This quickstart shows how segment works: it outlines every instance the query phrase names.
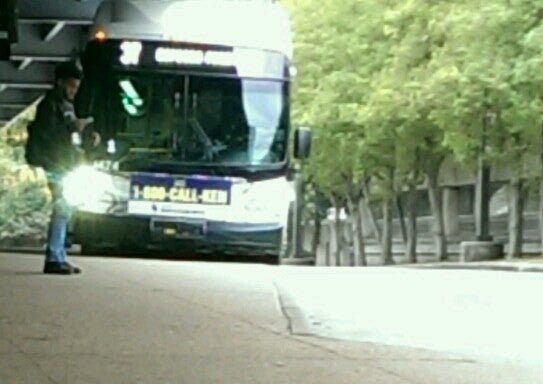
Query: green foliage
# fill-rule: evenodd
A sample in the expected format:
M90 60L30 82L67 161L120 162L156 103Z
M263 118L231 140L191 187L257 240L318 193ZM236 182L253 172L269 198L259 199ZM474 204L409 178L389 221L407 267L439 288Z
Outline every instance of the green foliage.
M34 240L39 241L44 239L48 222L50 207L49 196L43 174L26 166L24 159L24 141L25 123L16 122L8 131L3 132L3 136L0 142L0 242Z
M295 62L300 70L295 89L294 119L296 123L313 126L315 136L315 151L308 167L311 179L326 193L346 194L351 180L357 185L370 179L381 197L391 196L408 183L419 182L421 173L434 172L445 157L452 154L457 161L471 167L481 154L494 164L511 166L520 171L527 155L540 154L542 147L543 75L543 3L535 0L436 1L424 0L347 0L339 2L331 0L285 0L293 15L296 53ZM488 145L483 149L484 136Z

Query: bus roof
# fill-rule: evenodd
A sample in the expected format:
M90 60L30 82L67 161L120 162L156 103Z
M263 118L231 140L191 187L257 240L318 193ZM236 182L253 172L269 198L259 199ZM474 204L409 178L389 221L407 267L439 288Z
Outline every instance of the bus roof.
M278 4L268 0L162 0L107 0L99 8L95 21L92 37L99 31L104 32L108 39L126 39L156 41L172 41L270 50L282 53L292 60L293 52L290 20L287 11Z

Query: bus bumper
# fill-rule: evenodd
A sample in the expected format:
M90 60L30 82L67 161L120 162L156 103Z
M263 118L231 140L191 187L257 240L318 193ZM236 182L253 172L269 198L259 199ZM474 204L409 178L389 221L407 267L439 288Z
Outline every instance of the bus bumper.
M170 251L181 254L206 253L215 253L245 256L279 256L283 229L280 223L260 224L253 224L222 222L214 221L198 222L198 226L203 225L203 233L188 232L184 230L187 223L194 224L192 219L170 219L128 216L120 216L77 212L74 217L72 229L73 241L85 247L99 249L106 249L112 252L123 252L127 250Z

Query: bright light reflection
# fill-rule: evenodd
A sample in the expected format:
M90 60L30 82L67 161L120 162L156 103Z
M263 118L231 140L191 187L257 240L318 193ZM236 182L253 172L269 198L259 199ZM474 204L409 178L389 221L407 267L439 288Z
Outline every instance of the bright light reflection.
M125 93L132 101L135 106L140 107L144 104L140 96L132 84L129 80L123 80L119 82L121 87Z
M105 192L113 189L112 177L89 166L82 166L67 175L63 182L63 193L66 200L71 206L79 206L87 204L91 204L100 200Z
M534 311L534 306L543 287L543 282L537 274L487 271L413 270L400 268L314 268L306 272L284 269L276 281L282 290L288 293L302 317L294 319L294 327L309 326L308 332L325 337L439 350L489 358L517 359L527 361L540 360L543 353L543 337L540 332L543 316L542 311ZM370 261L375 261L379 257L370 257Z
M133 65L139 65L140 57L143 47L141 42L136 42L126 41L121 44L120 49L121 47L122 52L120 60L122 64L126 66Z
M244 77L262 77L265 73L266 65L266 61L267 57L265 52L257 49L235 48L234 52L236 65L239 76Z
M171 64L199 65L204 64L204 52L199 50L185 49L181 49L165 48L161 47L156 50L155 55L155 59L158 63Z

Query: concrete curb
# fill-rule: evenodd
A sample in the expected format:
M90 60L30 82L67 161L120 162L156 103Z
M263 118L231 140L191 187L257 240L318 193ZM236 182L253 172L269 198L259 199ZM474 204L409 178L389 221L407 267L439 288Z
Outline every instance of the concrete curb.
M302 258L296 258L284 259L281 261L281 265L288 266L314 266L315 264L315 258L311 257L306 257Z
M445 262L443 263L415 264L397 264L390 267L397 268L428 269L445 270L482 270L495 271L518 272L543 273L543 262L540 266L532 263L523 263L523 262L504 264L505 263L455 263ZM40 255L44 253L44 248L32 247L0 247L0 253L31 254ZM309 257L304 258L287 260L281 265L288 266L313 266L314 259ZM76 250L71 250L68 254L76 256L80 253ZM379 264L372 267L384 267Z
M539 266L532 264L525 263L511 264L499 264L477 263L443 263L441 264L413 265L407 266L400 266L405 268L426 269L456 270L480 270L497 271L518 272L522 272L543 273L543 264Z
M42 254L45 250L45 248L31 247L0 247L0 253L4 253L23 254Z

